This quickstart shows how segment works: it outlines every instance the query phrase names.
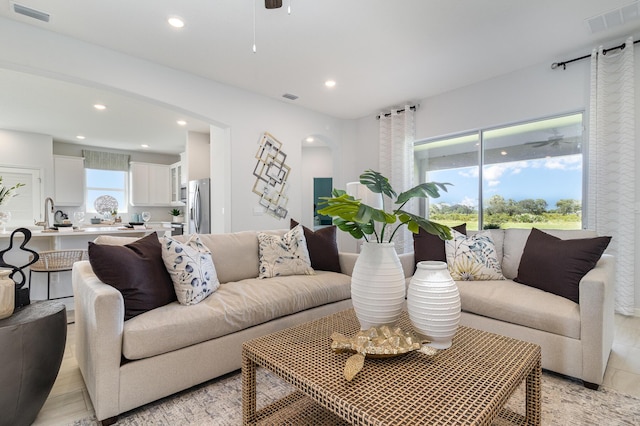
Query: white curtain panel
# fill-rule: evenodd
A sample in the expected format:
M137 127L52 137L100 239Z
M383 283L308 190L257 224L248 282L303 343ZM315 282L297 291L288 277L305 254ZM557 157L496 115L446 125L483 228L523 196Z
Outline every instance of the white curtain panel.
M415 136L414 112L408 104L402 113L395 109L386 117L384 113L380 113L379 126L379 171L388 178L395 191L399 194L413 187L413 147ZM413 252L413 241L411 233L405 226L396 235L393 240L398 253ZM417 213L417 205L413 199L403 209L413 213ZM396 200L391 200L384 198L387 212L397 208L396 204L390 205Z
M588 229L594 229L600 235L609 235L613 238L606 252L614 255L617 261L616 272L615 310L621 314L632 315L634 310L635 248L636 243L635 220L635 143L634 47L633 40L629 38L624 49L610 52L604 55L602 47L593 51L591 66L591 80L588 163L588 194L587 219Z

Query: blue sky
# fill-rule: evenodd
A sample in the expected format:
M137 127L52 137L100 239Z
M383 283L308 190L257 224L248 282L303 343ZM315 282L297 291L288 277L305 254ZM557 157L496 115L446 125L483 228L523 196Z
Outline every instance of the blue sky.
M483 185L485 200L496 194L517 201L524 199L543 199L547 201L549 209L553 209L558 199L582 199L582 160L581 155L566 156L541 159L501 163L485 166L483 174L484 181ZM429 172L428 181L445 182L451 182L453 186L448 187L448 192L442 194L440 198L432 200L434 203L463 204L477 207L478 187L478 167L463 168Z

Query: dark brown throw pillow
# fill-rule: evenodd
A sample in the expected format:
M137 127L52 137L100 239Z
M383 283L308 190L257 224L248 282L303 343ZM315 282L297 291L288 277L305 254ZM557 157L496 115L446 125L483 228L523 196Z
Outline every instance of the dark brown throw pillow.
M563 240L537 229L533 228L527 240L521 259L517 276L514 281L558 295L579 303L579 285L580 281L586 273L593 269L611 240L609 236L581 239L573 239Z
M414 250L415 264L421 261L439 261L446 262L445 242L438 236L430 234L420 228L418 235L413 233ZM465 235L466 235L466 223L462 224L451 228Z
M341 272L338 250L336 239L336 226L332 225L320 229L314 232L314 231L303 226L304 235L309 253L312 268L316 270L330 271L337 272ZM292 229L299 224L298 222L290 218L290 228Z
M125 321L145 312L167 304L176 300L175 290L171 278L166 269L162 257L162 249L156 233L152 233L134 242L123 246L97 244L89 242L88 249L89 261L96 276L103 282L119 290L123 296L125 308Z

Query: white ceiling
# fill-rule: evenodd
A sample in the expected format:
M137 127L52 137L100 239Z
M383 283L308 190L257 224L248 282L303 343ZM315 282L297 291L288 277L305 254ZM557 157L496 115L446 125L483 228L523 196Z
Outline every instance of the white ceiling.
M422 99L533 65L548 66L553 62L589 53L593 47L640 32L640 19L592 35L584 20L635 2L629 0L328 0L316 1L284 0L282 9L266 10L262 0L109 0L17 0L20 4L51 14L50 23L44 23L14 13L9 0L0 4L0 16L43 28L333 116L348 119L360 118L391 107ZM10 109L0 102L0 127L52 134L56 140L75 141L76 134L94 135L101 145L109 147L117 143L136 150L144 140L154 141L153 151L179 153L178 143L162 137L175 128L178 113L113 94L5 71L0 74L0 88L13 102ZM120 123L119 133L100 135L105 129L98 129L90 115L77 119L88 103L102 96L110 106L107 113ZM170 28L165 21L170 14L179 16L187 22L183 29ZM207 131L206 123L187 119L196 131ZM254 5L257 53L252 53ZM281 98L284 93L296 94L300 98L292 102ZM326 79L333 79L338 83L332 90L323 86ZM73 111L76 120L65 119L63 111ZM168 123L166 129L159 125L163 119Z

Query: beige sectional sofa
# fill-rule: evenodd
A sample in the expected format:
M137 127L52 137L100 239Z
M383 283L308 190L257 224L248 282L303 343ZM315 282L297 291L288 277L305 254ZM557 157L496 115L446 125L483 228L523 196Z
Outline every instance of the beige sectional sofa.
M614 337L614 257L604 254L595 267L582 278L579 285L579 304L560 296L512 281L518 274L518 269L530 229L499 229L490 231L506 280L486 281L457 281L462 303L461 324L538 344L542 347L542 366L546 369L583 380L586 387L597 388L602 382ZM591 238L596 236L595 232L586 230L545 230L544 232L563 239ZM414 257L412 253L400 255L407 278L414 272Z
M174 302L124 321L124 306L121 292L97 279L88 260L76 263L73 270L73 283L75 298L76 356L98 419L110 421L119 414L240 368L242 342L274 331L350 308L350 277L357 254L340 253L341 273L317 271L317 275L280 277L263 280L257 279L259 271L257 232L246 232L201 236L202 242L211 249L221 287L198 305L186 306ZM525 229L490 230L506 280L458 282L463 308L461 324L536 343L541 345L543 368L582 379L586 386L595 387L601 383L613 340L613 257L604 254L595 268L585 275L580 284L579 304L564 298L513 281L530 231ZM593 237L595 233L587 231L547 231L563 239ZM414 270L414 257L412 253L399 255L408 281Z
M187 306L174 302L124 321L124 302L120 291L98 280L88 260L74 264L72 276L75 299L76 357L94 407L97 419L108 424L119 414L241 368L241 342L272 332L350 308L350 275L357 256L350 254L340 254L340 265L343 273L316 271L316 275L292 276L258 279L259 269L257 232L248 231L217 235L200 235L201 240L211 251L221 285L213 294L199 304ZM111 244L127 244L136 239L111 237L97 242ZM286 230L269 232L283 234Z

